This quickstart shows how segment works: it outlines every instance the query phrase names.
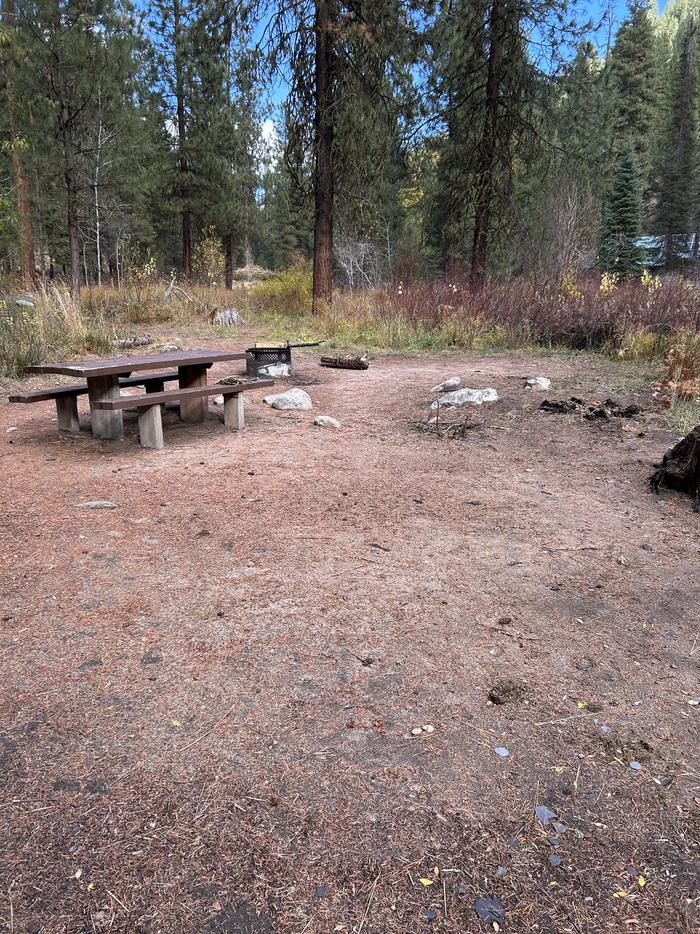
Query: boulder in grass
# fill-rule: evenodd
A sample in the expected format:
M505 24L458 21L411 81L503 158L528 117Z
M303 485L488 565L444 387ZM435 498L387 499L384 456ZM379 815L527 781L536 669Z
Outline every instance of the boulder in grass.
M443 407L460 407L468 405L479 405L490 402L496 402L499 398L496 390L492 388L478 389L463 388L456 391L447 393L439 399L432 403L431 409L437 409Z
M462 386L462 380L458 375L447 379L432 388L430 392L439 393L451 392L460 389Z
M263 402L272 408L280 410L299 411L311 411L313 407L311 398L305 391L298 388L292 388L283 393L271 395L264 397Z

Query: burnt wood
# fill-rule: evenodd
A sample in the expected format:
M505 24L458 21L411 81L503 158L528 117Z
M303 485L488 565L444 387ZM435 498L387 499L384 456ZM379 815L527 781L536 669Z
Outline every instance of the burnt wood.
M207 350L191 350L139 356L111 357L74 362L34 365L25 368L25 373L50 373L89 378L113 375L141 370L154 369L163 366L210 366L215 363L233 360L242 360L247 358L247 352Z
M143 395L124 396L117 399L111 399L95 403L94 407L109 411L131 408L137 408L180 401L184 399L203 397L210 395L221 395L225 396L235 395L247 390L270 387L274 386L274 381L270 379L261 379L253 381L230 385L215 384L187 389L171 390Z

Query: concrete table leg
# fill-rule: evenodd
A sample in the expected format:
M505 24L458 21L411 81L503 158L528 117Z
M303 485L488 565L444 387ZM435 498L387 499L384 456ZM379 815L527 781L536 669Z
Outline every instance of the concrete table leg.
M100 402L119 397L120 393L118 375L109 375L107 376L95 376L87 378L88 394L91 405L91 422L93 435L97 438L113 440L119 440L123 438L123 412L119 410L112 411L96 409L92 406L93 402Z
M207 397L191 399L184 399L180 401L180 416L183 421L190 422L206 422L208 411L208 404ZM207 366L182 366L178 367L180 388L192 388L207 385Z
M241 431L244 427L244 394L242 392L225 396L224 407L224 420L225 428L230 431Z
M56 397L56 404L58 420L58 430L77 434L80 430L78 415L77 396Z
M139 408L138 415L139 435L141 447L149 448L159 450L164 448L161 414L161 406L158 404L150 406L146 406Z

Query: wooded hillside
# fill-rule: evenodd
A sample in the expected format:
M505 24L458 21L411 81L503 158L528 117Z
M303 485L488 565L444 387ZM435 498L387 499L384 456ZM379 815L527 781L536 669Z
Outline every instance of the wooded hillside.
M314 302L331 302L333 282L357 287L431 277L457 263L477 286L487 276L574 274L593 263L622 275L639 272L651 261L639 245L642 234L655 235L652 261L670 268L693 261L698 253L698 2L675 0L662 14L635 0L622 21L587 22L563 0L374 0L231 4L210 0L157 0L144 6L121 0L2 0L0 147L0 269L31 287L42 277L62 277L77 296L81 285L111 283L156 269L161 276L231 284L237 267L250 262L275 270L314 256Z

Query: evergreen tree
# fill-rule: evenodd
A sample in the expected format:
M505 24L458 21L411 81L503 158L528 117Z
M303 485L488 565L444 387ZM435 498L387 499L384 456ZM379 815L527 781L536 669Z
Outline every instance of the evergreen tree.
M639 242L642 219L642 186L639 163L634 142L629 140L619 157L609 193L604 203L599 256L599 263L604 270L624 276L637 275L643 270L644 254Z
M684 22L678 34L672 86L671 109L668 120L668 127L660 172L657 213L657 228L664 238L664 261L667 266L676 265L682 254L687 251L689 236L698 222L697 195L697 85L698 81L696 56L697 24L692 14Z
M658 58L656 52L656 36L654 24L647 0L631 0L628 16L619 29L610 57L610 88L613 96L615 112L614 123L614 145L616 153L620 153L631 139L639 158L643 189L647 188L649 182L650 162L650 153L653 143L653 134L658 122L659 110Z

